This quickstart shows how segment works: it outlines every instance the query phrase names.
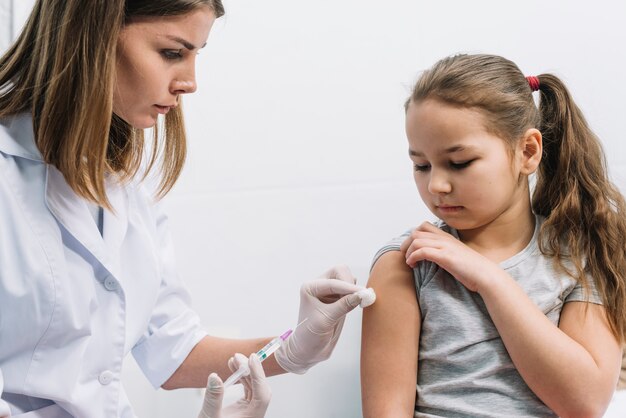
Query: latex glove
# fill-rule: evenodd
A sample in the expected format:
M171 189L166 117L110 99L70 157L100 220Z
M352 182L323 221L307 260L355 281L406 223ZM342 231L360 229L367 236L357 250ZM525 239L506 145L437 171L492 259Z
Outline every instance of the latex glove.
M355 293L365 288L355 285L356 280L346 266L336 266L317 279L305 283L301 286L300 295L299 323L306 319L275 353L276 362L286 371L293 373L302 374L315 364L329 358L335 346L340 335L346 314L361 303L361 295Z
M198 418L262 418L264 417L271 398L271 391L267 382L263 368L256 354L252 354L249 359L238 353L235 357L230 359L228 365L232 372L236 371L241 365L247 363L251 373L247 377L243 377L238 381L243 383L245 392L243 398L232 404L222 409L222 404L224 392L223 382L217 374L213 373L209 376L203 406Z

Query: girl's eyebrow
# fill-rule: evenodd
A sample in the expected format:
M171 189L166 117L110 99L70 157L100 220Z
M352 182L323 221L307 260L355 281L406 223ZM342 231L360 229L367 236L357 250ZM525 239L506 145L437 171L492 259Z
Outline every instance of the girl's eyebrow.
M187 49L191 51L195 49L200 49L206 47L206 42L205 44L198 48L188 41L182 38L176 36L172 36L168 35L167 38L171 40L179 43L185 47Z
M474 147L462 145L455 145L445 149L443 152L445 154L449 154L453 153L468 150L470 150ZM421 152L410 149L409 150L409 155L411 156L422 157L425 155Z

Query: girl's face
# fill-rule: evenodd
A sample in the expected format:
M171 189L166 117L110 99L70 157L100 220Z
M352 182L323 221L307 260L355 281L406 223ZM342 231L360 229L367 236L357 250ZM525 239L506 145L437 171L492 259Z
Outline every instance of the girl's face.
M208 7L201 7L185 15L156 18L143 18L135 20L122 29L118 42L116 78L113 100L113 112L135 128L142 129L154 126L159 114L165 114L171 109L177 106L181 95L196 91L195 63L198 50L205 45L215 17L214 12Z
M480 228L504 217L511 219L521 214L523 210L530 211L527 181L521 181L524 152L512 151L503 139L485 130L484 115L479 111L471 108L455 107L433 98L417 103L411 103L406 114L406 130L409 143L409 153L414 166L414 178L422 199L435 215L459 231Z

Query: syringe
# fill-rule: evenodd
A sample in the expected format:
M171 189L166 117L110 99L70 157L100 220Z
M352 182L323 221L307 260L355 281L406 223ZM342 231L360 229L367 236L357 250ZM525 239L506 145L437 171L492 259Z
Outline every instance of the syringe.
M273 339L256 353L261 363L277 350L288 337L292 334L293 330L289 329L281 335ZM234 372L224 383L224 388L225 388L237 382L241 378L249 375L250 371L247 364L242 364L237 371ZM294 329L295 329L309 318L306 318L297 325Z

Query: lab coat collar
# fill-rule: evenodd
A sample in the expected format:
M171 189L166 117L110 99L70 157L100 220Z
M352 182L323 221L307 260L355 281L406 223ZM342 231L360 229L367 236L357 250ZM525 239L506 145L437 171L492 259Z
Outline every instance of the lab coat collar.
M61 172L51 165L47 165L46 172L46 203L50 211L69 233L73 236L107 268L111 274L118 276L120 248L126 234L128 223L128 198L125 188L118 180L115 175L110 175L106 180L106 188L107 196L116 213L113 213L105 209L103 219L103 232L101 236L85 201L72 190L65 180ZM10 155L44 163L43 158L35 143L32 121L32 117L28 112L0 119L0 152Z
M24 158L36 161L43 161L41 154L35 143L32 119L30 113L23 113L3 118L0 118L0 152L10 155Z

